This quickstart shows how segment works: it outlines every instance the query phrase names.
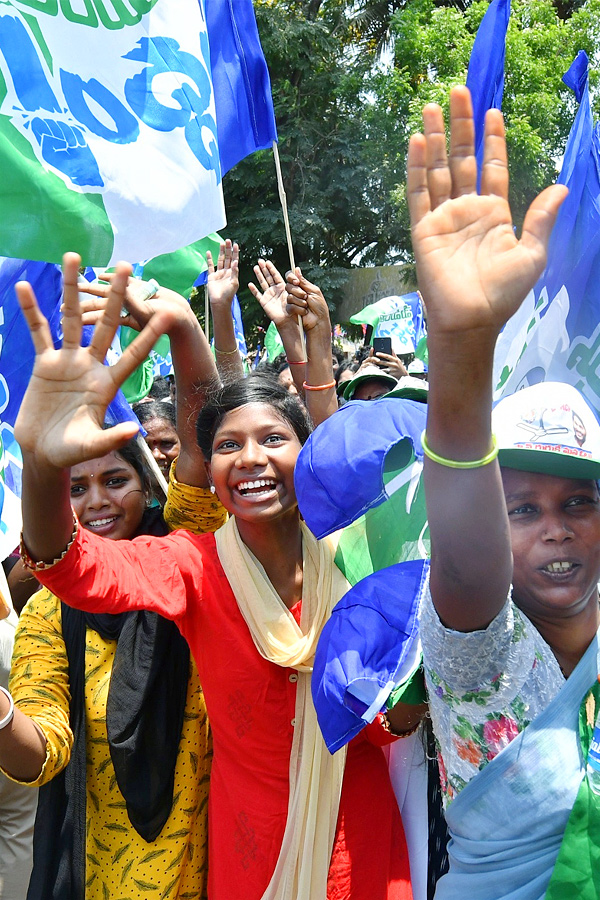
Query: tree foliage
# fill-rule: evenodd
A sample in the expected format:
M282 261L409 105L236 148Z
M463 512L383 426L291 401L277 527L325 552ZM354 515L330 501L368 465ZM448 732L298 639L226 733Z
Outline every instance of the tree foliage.
M478 0L467 5L458 0L298 0L254 0L259 29L271 75L282 165L296 261L320 285L334 308L351 267L411 261L410 237L404 187L407 145L410 134L419 129L422 105L433 100L446 107L449 87L464 82L474 36L489 2ZM600 0L573 0L559 5L548 0L513 0L507 43L504 108L511 165L511 198L518 226L533 195L555 179L575 110L574 100L560 78L580 49L586 49L592 65L591 86L597 85L600 42ZM253 277L249 267L260 255L269 257L284 271L289 263L272 151L263 151L241 162L224 180L229 235L239 241L243 250L242 284ZM246 302L245 319L249 324L263 323L260 311Z

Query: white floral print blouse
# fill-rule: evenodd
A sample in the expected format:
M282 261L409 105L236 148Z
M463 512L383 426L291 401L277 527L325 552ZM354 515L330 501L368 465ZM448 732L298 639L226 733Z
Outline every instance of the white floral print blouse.
M534 626L509 598L493 622L483 631L464 633L444 628L437 615L427 585L420 614L420 628L426 682L429 694L430 709L437 746L443 800L445 805L550 703L564 682L564 677L553 653Z

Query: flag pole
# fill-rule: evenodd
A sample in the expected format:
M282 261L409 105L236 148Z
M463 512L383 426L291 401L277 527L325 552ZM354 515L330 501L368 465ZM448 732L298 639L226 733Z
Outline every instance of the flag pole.
M210 344L210 304L209 299L208 284L204 284L204 307L205 329L204 329L207 342Z
M279 197L282 209L291 270L295 272L295 262L288 214L286 193L284 188L279 154L277 141L273 141L272 146L274 155L277 178ZM307 360L305 336L301 317L298 315L298 323L300 331L300 335L303 361Z
M166 502L168 491L168 484L155 459L148 445L142 435L139 432L136 439L145 461L158 486L163 494Z

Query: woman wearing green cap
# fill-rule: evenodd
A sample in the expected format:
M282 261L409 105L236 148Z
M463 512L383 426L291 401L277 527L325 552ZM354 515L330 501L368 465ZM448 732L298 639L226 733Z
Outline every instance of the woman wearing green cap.
M431 105L424 109L424 134L412 137L409 154L408 191L419 286L428 308L430 385L425 450L425 479L432 548L430 587L421 609L423 652L450 833L450 871L439 883L435 900L528 900L598 896L590 863L594 852L572 851L582 821L584 842L597 814L597 797L590 792L585 775L587 744L595 716L593 691L599 664L600 503L596 479L600 478L600 428L580 394L566 385L538 385L500 402L492 417L492 363L496 338L544 269L548 239L566 189L556 185L541 193L527 212L520 241L514 234L508 201L508 173L502 115L494 109L487 114L484 157L479 195L470 94L464 87L451 93L451 133L449 158L441 108Z

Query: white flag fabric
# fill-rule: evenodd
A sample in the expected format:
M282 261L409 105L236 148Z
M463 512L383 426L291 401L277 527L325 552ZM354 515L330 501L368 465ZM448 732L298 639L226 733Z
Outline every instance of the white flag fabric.
M204 6L196 0L32 0L15 0L0 7L0 163L4 175L0 189L0 253L5 256L58 261L65 249L77 249L88 265L104 266L123 258L135 261L174 251L224 227L225 222L214 96Z

